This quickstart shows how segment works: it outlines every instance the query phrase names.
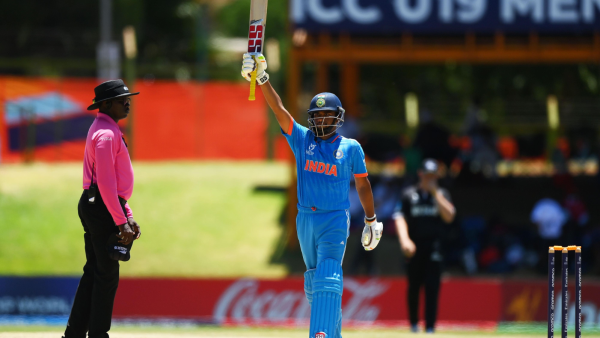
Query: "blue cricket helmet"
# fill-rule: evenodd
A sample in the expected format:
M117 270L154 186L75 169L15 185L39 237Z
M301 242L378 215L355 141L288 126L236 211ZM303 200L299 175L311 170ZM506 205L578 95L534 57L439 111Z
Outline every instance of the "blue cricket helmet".
M316 95L311 101L308 111L309 118L308 119L309 129L318 137L324 137L333 134L337 129L341 127L344 121L345 110L342 106L340 99L333 93L325 92ZM323 125L324 121L320 124L317 124L314 117L314 111L334 111L338 113L334 118L334 124Z
M315 95L311 101L310 106L308 110L309 113L313 111L323 111L327 110L336 111L341 108L342 110L342 104L339 98L335 94L326 92Z

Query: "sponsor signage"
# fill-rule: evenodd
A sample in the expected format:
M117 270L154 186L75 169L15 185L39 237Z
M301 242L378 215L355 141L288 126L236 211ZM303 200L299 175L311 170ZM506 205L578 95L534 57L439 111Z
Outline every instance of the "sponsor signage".
M37 278L19 277L8 277L6 278L0 278L0 316L10 315L15 316L54 316L69 315L79 280L78 278L60 277Z
M120 283L114 310L114 316L121 319L148 318L184 318L205 322L230 325L241 325L296 326L307 325L310 317L310 308L304 294L302 278L289 278L281 280L240 279L236 280L212 280L124 279ZM406 292L406 281L402 278L358 279L346 277L344 281L343 308L343 317L346 325L379 325L384 326L407 325ZM440 301L439 317L440 321L458 325L470 323L477 326L486 326L495 325L500 316L501 292L500 282L490 280L448 280L443 283ZM461 304L461 311L456 311L456 304Z
M312 32L348 32L358 34L381 34L406 32L440 34L473 32L478 33L492 33L499 32L528 34L532 31L555 34L592 32L600 30L600 0L594 0L290 0L290 18L294 26Z
M279 280L241 279L183 279L121 278L115 302L113 316L116 321L154 320L159 321L169 320L228 325L271 326L307 326L310 318L310 308L304 294L302 278L288 278ZM494 328L500 321L511 322L545 322L547 305L546 281L505 281L485 279L446 279L442 282L438 317L441 327L459 327ZM394 327L408 325L408 316L406 302L406 280L402 278L388 278L374 279L345 277L344 281L343 306L344 325L357 327L372 326ZM38 278L0 277L0 324L8 318L61 318L61 325L69 315L79 278ZM582 311L583 322L586 327L600 327L600 283L583 282ZM569 289L569 319L574 321L574 289ZM556 305L561 304L560 287L556 287ZM556 316L560 317L560 306L556 306Z
M538 322L547 321L548 296L547 293L547 282L505 281L503 285L502 317L504 321L508 321L529 322L534 321ZM582 324L587 327L593 327L600 328L600 284L596 283L589 283L582 282L582 301L581 306L582 320ZM569 283L568 293L569 325L575 322L575 282ZM555 287L555 311L554 318L562 318L562 297L560 281ZM556 329L561 324L560 320L554 320Z

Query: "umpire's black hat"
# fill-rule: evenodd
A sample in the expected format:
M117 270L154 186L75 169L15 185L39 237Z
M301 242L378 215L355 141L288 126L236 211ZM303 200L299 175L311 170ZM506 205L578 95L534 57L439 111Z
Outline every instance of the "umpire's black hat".
M128 245L124 245L121 243L119 243L120 238L115 234L111 234L107 243L107 251L110 258L114 260L125 261L130 260L130 252L132 247L133 241Z
M93 100L93 104L88 107L87 110L94 110L99 108L99 104L100 102L120 97L125 97L139 94L139 92L134 93L130 93L128 88L120 78L116 80L110 80L103 83L97 86L94 90L95 94L95 98Z

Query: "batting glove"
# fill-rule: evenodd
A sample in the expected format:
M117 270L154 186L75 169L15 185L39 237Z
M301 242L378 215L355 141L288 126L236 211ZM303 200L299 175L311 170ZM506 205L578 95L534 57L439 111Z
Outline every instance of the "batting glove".
M259 53L245 53L243 56L243 64L241 74L247 81L251 81L251 74L258 66L257 73L257 84L262 85L269 80L269 76L266 72L267 67L267 63L266 59L263 54Z
M371 222L365 221L365 226L363 230L361 239L362 245L366 251L370 251L375 249L381 240L383 228L383 224L375 220Z

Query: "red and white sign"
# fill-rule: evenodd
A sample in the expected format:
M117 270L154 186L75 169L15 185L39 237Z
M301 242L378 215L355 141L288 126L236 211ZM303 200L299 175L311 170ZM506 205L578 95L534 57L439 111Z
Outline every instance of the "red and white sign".
M279 280L262 280L245 278L234 280L127 279L121 280L114 308L114 318L156 318L193 319L199 321L229 325L307 326L310 318L310 308L304 294L302 278L290 278ZM406 326L408 317L406 301L406 281L402 278L365 279L344 278L343 311L344 326ZM442 325L474 326L479 328L494 327L501 316L501 282L493 280L452 279L443 281L440 297L439 320Z

